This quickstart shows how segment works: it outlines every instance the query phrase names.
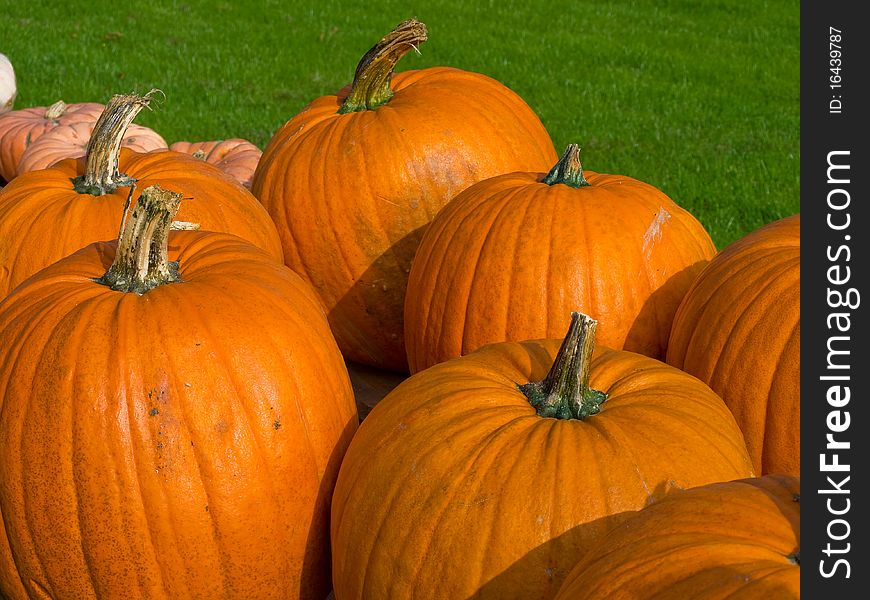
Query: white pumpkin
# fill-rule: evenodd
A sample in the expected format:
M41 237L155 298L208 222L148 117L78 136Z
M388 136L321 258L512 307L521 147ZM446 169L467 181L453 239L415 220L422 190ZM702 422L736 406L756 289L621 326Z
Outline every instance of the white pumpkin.
M12 109L17 91L15 73L12 65L8 58L4 55L0 53L0 115Z

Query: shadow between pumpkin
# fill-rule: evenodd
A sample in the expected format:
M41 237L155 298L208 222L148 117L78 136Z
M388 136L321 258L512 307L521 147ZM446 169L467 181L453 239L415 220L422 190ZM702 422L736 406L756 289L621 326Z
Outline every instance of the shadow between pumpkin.
M721 588L722 592L714 597L743 598L762 598L782 600L799 600L799 595L794 594L795 574L791 569L783 569L757 577L758 573L753 571L754 562L744 562L740 554L735 554L731 562L718 565L701 564L698 571L686 570L686 579L671 582L666 589L661 588L662 583L654 578L649 581L644 593L652 597L665 599L702 598ZM799 493L791 498L795 504L790 506L788 499L772 498L776 511L790 524L798 544L789 558L799 552L800 534ZM603 555L608 552L608 538L621 526L629 528L634 518L643 515L642 511L629 514L627 519L603 536L589 550L588 559L594 561L593 554ZM559 600L588 599L588 592L575 597L581 583L575 577L569 582L562 581L565 587ZM638 600L636 586L620 593L608 590L608 600ZM656 501L663 498L657 494L681 494L686 490L657 486L656 491ZM607 579L607 574L597 574L597 580ZM593 569L598 565L593 562L583 569ZM641 562L638 567L643 571ZM651 500L648 506L656 502ZM722 588L727 584L727 591Z
M679 305L696 278L709 261L699 261L670 276L666 282L653 292L643 305L628 331L623 349L645 355L661 361L665 359L672 324ZM660 331L657 341L649 332ZM668 323L666 328L661 327L660 323Z
M356 414L345 425L339 440L328 459L320 485L315 503L315 515L323 515L323 527L312 527L309 532L302 564L300 584L300 598L309 598L319 600L326 598L332 588L332 566L330 536L330 523L331 501L340 466L348 446L358 427Z
M404 341L404 303L408 277L413 259L425 230L426 226L418 228L395 242L384 252L355 280L350 288L328 313L328 320L346 360L374 367L394 373L409 374ZM362 327L355 327L352 318L365 319Z

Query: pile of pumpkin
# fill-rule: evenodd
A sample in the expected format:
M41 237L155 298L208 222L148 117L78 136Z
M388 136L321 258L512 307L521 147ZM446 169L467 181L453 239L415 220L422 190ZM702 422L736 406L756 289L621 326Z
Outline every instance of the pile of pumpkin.
M398 60L428 37L423 23L409 19L383 38L360 61L352 86L315 100L278 130L247 176L208 161L208 146L167 147L158 134L130 124L155 95L117 95L107 103L17 109L0 116L0 293L0 596L11 598L326 598L578 598L797 597L799 593L799 215L771 223L718 252L700 222L651 184L582 169L576 144L559 156L533 109L505 86L486 76L445 67L393 73ZM399 382L361 422L349 370ZM50 154L49 141L66 144L63 161Z

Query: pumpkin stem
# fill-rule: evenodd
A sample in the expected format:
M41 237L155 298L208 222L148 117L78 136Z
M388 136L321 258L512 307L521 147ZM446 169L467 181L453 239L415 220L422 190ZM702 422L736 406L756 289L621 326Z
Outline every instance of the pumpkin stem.
M594 346L595 330L597 326L597 321L579 312L572 312L569 329L552 366L545 379L539 382L530 382L517 387L527 397L539 416L561 419L582 419L600 412L600 405L607 399L607 394L590 388L588 380Z
M401 23L366 53L358 64L351 89L339 110L339 114L372 110L387 103L393 95L389 85L397 62L412 49L417 50L417 46L427 40L427 30L426 25L412 18Z
M63 116L66 111L67 107L66 103L61 100L59 100L47 108L44 114L44 118L48 120L55 120Z
M151 96L156 90L152 90L143 96L133 94L127 95L120 94L113 96L95 124L86 151L86 169L84 175L73 179L73 185L76 192L98 196L110 193L118 188L132 185L136 180L118 171L120 150L125 132L138 113L150 103Z
M590 185L585 179L580 161L580 147L576 144L569 144L562 156L556 164L542 180L544 184L552 185L560 183L576 188Z
M183 195L164 188L156 184L143 190L134 206L126 209L115 257L112 264L104 275L95 281L117 291L134 293L141 295L158 286L179 281L178 263L168 261L168 234ZM130 196L135 188L133 183Z

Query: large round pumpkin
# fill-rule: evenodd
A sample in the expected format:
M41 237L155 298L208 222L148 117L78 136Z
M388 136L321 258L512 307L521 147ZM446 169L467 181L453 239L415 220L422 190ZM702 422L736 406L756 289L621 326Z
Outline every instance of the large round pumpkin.
M775 473L800 474L800 215L794 215L764 226L725 248L701 273L681 304L674 320L667 356L667 362L701 379L720 395L733 413L744 434L756 471L760 474Z
M703 226L694 217L653 186L626 176L583 172L579 160L579 148L572 143L550 173L517 172L484 180L461 193L435 217L421 242L410 273L405 304L405 342L412 373L493 342L556 337L566 328L569 311L576 308L600 321L599 338L603 345L663 359L674 313L693 280L715 252L715 246Z
M251 193L230 176L213 166L186 154L168 151L139 153L120 147L126 127L138 111L148 103L149 96L116 96L110 103L92 135L86 159L67 159L50 168L22 174L0 192L0 299L25 279L44 267L95 241L115 239L125 204L130 200L134 201L142 188L155 183L185 194L185 200L179 212L179 219L198 224L202 229L232 233L265 250L279 262L283 259L277 231L267 212Z
M422 597L430 600L464 598L550 598L592 543L629 514L664 496L669 490L752 476L751 464L739 430L723 402L702 382L654 359L626 351L597 350L591 360L592 320L575 314L565 343L555 340L498 343L411 376L378 403L363 422L349 448L339 474L332 505L333 580L337 599Z
M31 107L10 111L0 116L0 177L8 182L16 177L18 163L22 155L29 145L44 133L60 125L82 122L96 122L105 107L101 104L88 102L67 104L60 100L47 107Z
M348 376L318 299L295 273L240 238L223 233L182 231L167 235L172 205L181 195L148 187L133 208L119 243L93 244L41 271L0 303L0 522L0 596L7 598L129 598L324 599L329 591L328 505L341 458L359 422Z
M362 58L351 88L315 100L278 130L265 150L254 176L252 190L270 212L281 235L286 263L313 285L328 309L329 318L339 344L347 359L381 368L407 372L402 325L404 294L411 262L424 229L437 211L461 190L482 179L511 171L545 169L557 158L551 140L537 116L519 96L499 82L483 75L442 66L392 75L396 61L427 39L424 24L411 20L401 24Z
M585 600L654 598L658 600L727 600L796 599L800 597L800 481L797 477L769 475L765 477L718 483L674 493L644 509L604 537L571 572L557 595L555 600Z

